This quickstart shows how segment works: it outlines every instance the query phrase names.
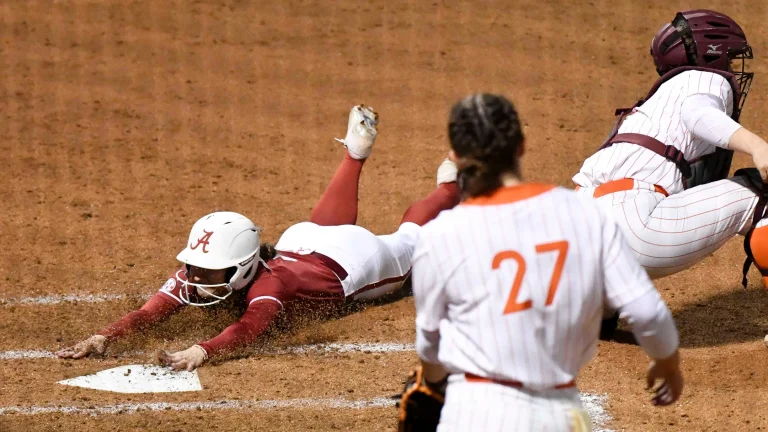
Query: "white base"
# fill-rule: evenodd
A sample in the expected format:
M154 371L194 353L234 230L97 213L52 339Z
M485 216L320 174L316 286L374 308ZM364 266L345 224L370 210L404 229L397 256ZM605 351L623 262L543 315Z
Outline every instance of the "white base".
M70 379L59 381L58 384L121 393L154 393L200 391L202 388L196 371L190 372L184 371L176 372L167 367L163 367L155 365L127 365L101 371L94 374L82 376Z

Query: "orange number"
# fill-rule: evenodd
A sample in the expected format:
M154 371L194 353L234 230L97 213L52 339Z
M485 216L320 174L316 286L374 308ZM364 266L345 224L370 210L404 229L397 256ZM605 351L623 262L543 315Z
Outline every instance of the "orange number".
M526 269L526 262L522 255L515 251L508 250L500 252L494 256L492 264L492 269L497 270L500 266L502 262L508 259L514 259L518 265L518 268L512 288L504 310L504 315L523 311L532 307L532 300L527 300L522 302L518 301L518 296ZM553 302L558 287L569 246L566 240L538 245L535 248L536 252L540 254L550 252L557 252L558 254L549 287L545 306L550 306Z
M560 241L556 242L538 245L536 247L536 253L558 252L557 258L549 287L547 298L545 305L548 306L552 304L558 287L568 250L568 241Z
M504 315L522 311L532 307L532 301L528 300L524 302L517 302L517 298L526 269L526 264L524 259L518 252L512 251L504 251L495 255L492 264L492 269L494 270L498 269L502 261L509 259L514 259L518 265L518 269L512 288L512 290L508 299L504 311Z

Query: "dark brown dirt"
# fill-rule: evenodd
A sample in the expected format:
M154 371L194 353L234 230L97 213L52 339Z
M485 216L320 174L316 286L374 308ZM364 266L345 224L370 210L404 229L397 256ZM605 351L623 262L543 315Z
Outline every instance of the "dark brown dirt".
M529 143L523 169L528 179L570 185L570 177L610 130L612 110L642 96L655 78L647 47L656 29L689 1L529 0L469 3L392 0L366 2L123 1L0 1L0 196L4 205L0 213L0 299L59 293L119 293L138 297L155 291L176 266L175 258L193 222L204 213L225 209L244 213L265 228L265 240L275 240L285 228L306 218L344 152L331 138L344 136L348 108L364 101L382 114L379 142L362 178L359 223L380 234L393 230L406 207L434 187L434 170L446 152L445 122L450 104L468 92L483 90L509 94L522 114ZM748 291L739 287L742 252L736 240L694 269L657 282L680 326L687 386L682 402L668 409L651 408L642 386L646 359L637 346L608 342L578 380L582 390L607 394L612 428L631 430L766 430L766 350L761 340L767 324L766 295L754 273ZM396 392L408 369L416 365L414 353L254 356L200 369L206 389L202 393L132 397L133 401L345 396L354 399ZM91 417L73 414L0 415L0 430L390 430L395 418L394 408L321 410L284 408L270 411L161 412ZM0 306L0 349L55 349L83 337L140 304L138 298L98 304ZM0 367L0 406L123 403L127 397L56 386L54 381L141 359L1 361ZM409 298L320 324L313 324L275 341L286 345L317 341L412 342L413 306ZM730 14L745 27L758 59L751 65L757 76L747 104L742 124L766 137L768 128L762 119L768 93L764 53L768 52L767 3L713 0L706 5ZM184 347L221 329L227 319L210 320L193 310L149 335L117 345L116 352ZM738 156L734 169L749 162Z

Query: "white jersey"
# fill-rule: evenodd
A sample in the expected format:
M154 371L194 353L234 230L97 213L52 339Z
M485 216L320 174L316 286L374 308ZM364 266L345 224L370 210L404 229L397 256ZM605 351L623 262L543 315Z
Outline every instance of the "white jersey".
M489 197L471 199L451 210L442 212L437 218L423 227L414 253L413 288L417 314L417 351L422 359L437 358L452 374L468 373L491 379L520 381L528 389L549 389L571 382L595 353L604 306L619 309L655 288L626 245L615 222L592 201L563 188L544 185L526 184L501 189ZM434 335L439 331L439 343L431 346L421 334Z
M662 84L651 98L626 117L619 129L618 133L635 133L650 136L667 145L673 146L682 151L688 161L693 161L698 157L715 152L716 145L694 136L684 124L682 110L683 104L687 97L695 95L708 95L717 101L717 105L729 116L733 113L733 91L729 82L723 76L710 72L693 70L681 73ZM579 173L573 178L574 182L582 187L595 187L613 180L631 178L647 183L661 186L672 195L683 190L682 177L674 163L655 153L640 146L629 143L618 143L598 152L585 161Z

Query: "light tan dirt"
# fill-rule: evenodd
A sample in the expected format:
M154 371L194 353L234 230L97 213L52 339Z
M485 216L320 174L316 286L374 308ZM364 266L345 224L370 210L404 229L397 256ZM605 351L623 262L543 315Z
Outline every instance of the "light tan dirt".
M77 293L129 294L130 299L96 304L0 305L0 350L27 349L52 350L80 339L141 304L140 296L154 292L173 271L190 226L201 214L224 209L245 213L265 229L265 240L275 241L285 228L306 218L344 152L331 138L344 136L348 108L363 101L381 113L380 138L362 177L359 223L377 233L392 231L409 204L434 188L434 170L446 153L446 113L456 98L480 89L508 94L521 112L529 142L523 168L527 179L565 184L611 129L613 109L641 98L656 77L647 49L653 33L678 10L692 6L687 1L537 0L466 2L397 0L360 2L288 1L30 1L0 1L0 195L1 201L0 298ZM698 267L657 282L680 327L687 387L681 403L667 409L653 409L643 388L646 359L637 346L613 342L601 344L599 354L578 379L581 390L608 394L609 427L619 430L766 430L766 350L761 340L768 323L766 295L754 273L748 291L740 288L741 245L736 239ZM187 310L150 334L118 344L112 352L130 357L74 362L48 359L0 361L0 407L231 399L364 398L394 394L416 360L415 353L271 355L257 354L200 369L205 391L191 394L131 396L60 387L54 381L146 359L132 351L185 347L220 330L235 317ZM0 431L95 430L392 430L395 408L343 409L282 408L275 410L194 411L88 416L80 414L0 415ZM413 301L407 298L326 322L310 324L270 341L274 345L326 342L412 342ZM742 124L765 136L768 35L766 2L713 0L706 6L724 11L743 24L758 59L751 64L756 76ZM734 169L749 164L747 158L737 157Z

